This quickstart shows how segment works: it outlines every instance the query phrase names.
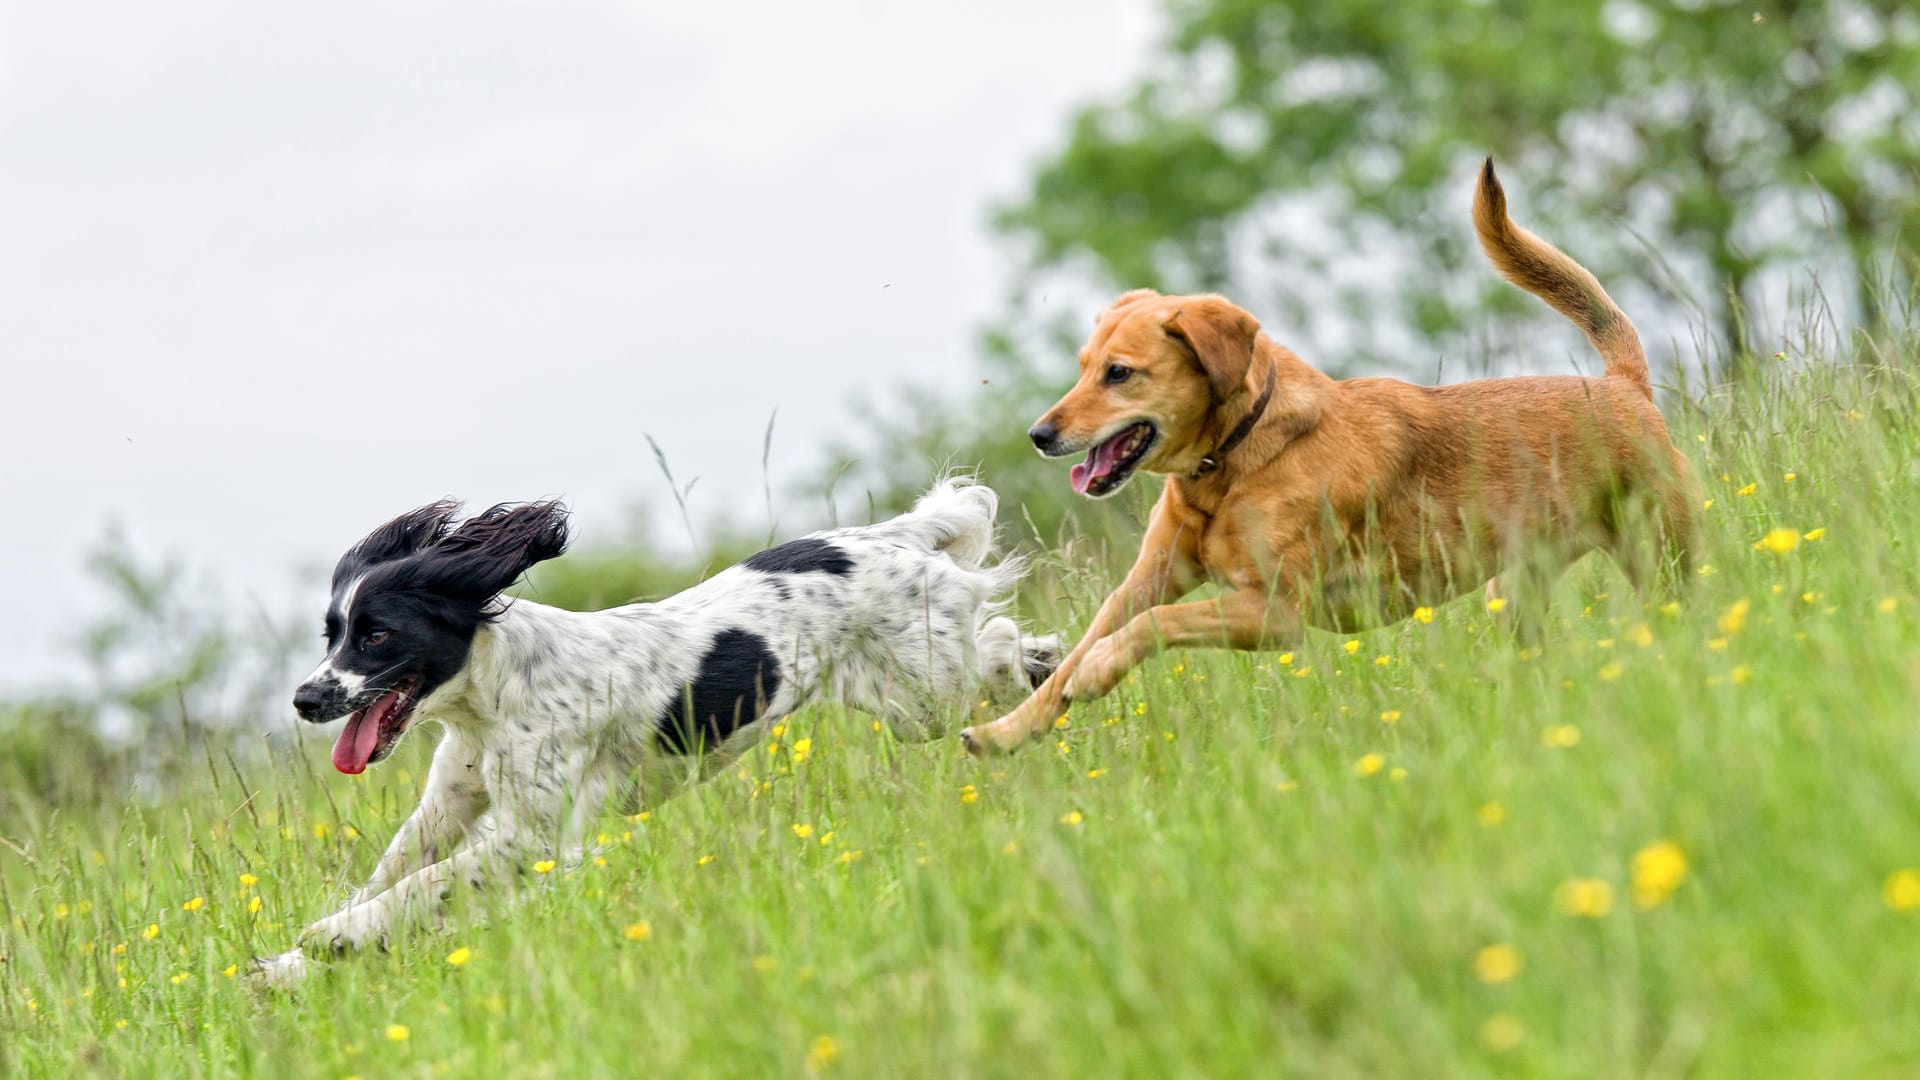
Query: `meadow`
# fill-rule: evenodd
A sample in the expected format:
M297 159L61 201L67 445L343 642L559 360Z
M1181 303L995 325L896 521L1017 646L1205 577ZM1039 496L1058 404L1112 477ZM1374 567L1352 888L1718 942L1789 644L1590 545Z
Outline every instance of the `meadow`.
M1911 359L1855 365L1774 360L1750 383L1666 407L1704 487L1700 565L1676 595L1636 595L1608 562L1589 558L1560 582L1545 643L1525 646L1477 594L1357 637L1315 633L1286 654L1167 653L1018 757L976 764L951 740L903 745L864 716L828 710L793 715L737 768L645 814L608 816L588 862L528 865L519 902L468 900L443 929L331 964L295 994L254 993L238 977L250 956L278 952L365 874L417 795L431 734L361 778L333 775L321 740L290 761L210 752L156 802L112 791L0 820L0 1071L8 1075L708 1076L1903 1076L1920 1069L1920 396ZM1108 581L1104 563L1074 548L1041 555L1025 618L1081 627Z

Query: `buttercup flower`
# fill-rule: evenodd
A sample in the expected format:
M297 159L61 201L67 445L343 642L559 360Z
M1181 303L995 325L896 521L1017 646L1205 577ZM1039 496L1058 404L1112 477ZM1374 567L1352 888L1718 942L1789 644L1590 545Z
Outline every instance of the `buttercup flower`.
M455 967L464 965L471 959L472 955L470 948L463 946L456 948L446 956L446 962Z
M1684 881L1688 870L1688 862L1683 851L1671 841L1662 840L1646 846L1636 853L1631 864L1632 892L1636 906L1643 910L1648 910L1663 904Z
M1598 919L1611 911L1614 900L1613 885L1601 878L1575 878L1562 883L1555 889L1554 900L1556 908L1566 915Z
M1411 617L1417 622L1423 624L1430 624L1434 621L1435 614L1432 608L1424 606L1415 607Z
M805 839L811 836L813 832L813 825L802 823L792 825L791 829L796 838Z
M1474 973L1481 982L1491 985L1507 982L1516 977L1524 967L1524 960L1518 949L1509 944L1501 943L1484 947L1476 953L1473 964Z
M1386 763L1383 755L1376 753L1368 753L1356 761L1353 767L1354 775L1361 777L1370 777L1380 772Z
M1506 599L1502 597L1495 597L1490 599L1486 603L1486 610L1492 613L1500 613L1507 605Z
M1920 911L1920 872L1913 869L1899 869L1888 875L1883 885L1882 894L1886 906L1892 911L1905 914Z
M532 868L535 872L542 875L549 874L554 870L557 864L554 860L542 860L534 862Z
M625 940L633 942L645 941L651 938L652 930L649 920L640 920L625 927L622 932Z
M1755 551L1764 550L1777 555L1785 555L1795 550L1801 542L1801 535L1797 530L1782 527L1772 529L1753 545Z
M410 1031L407 1026L399 1024L391 1024L386 1029L386 1037L392 1042L405 1042L410 1036Z

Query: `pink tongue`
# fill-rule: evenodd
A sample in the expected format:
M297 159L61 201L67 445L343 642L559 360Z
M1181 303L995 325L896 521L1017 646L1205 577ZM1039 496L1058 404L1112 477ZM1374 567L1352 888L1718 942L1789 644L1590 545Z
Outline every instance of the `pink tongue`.
M1074 465L1070 471L1070 481L1075 492L1084 496L1094 480L1108 476L1123 458L1121 447L1131 443L1132 429L1128 429L1095 447L1085 462Z
M364 771L375 751L383 722L392 711L398 699L398 691L389 691L368 707L351 715L333 750L332 759L337 770L345 774L354 775Z

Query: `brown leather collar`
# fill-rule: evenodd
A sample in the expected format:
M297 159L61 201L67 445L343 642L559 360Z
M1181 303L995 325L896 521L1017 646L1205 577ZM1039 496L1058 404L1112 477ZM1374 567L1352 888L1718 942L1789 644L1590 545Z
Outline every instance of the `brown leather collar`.
M1189 474L1190 478L1197 479L1216 471L1226 455L1247 437L1270 403L1275 387L1277 365L1269 364L1269 370L1264 389L1249 412L1218 446L1209 454L1202 458L1198 467Z

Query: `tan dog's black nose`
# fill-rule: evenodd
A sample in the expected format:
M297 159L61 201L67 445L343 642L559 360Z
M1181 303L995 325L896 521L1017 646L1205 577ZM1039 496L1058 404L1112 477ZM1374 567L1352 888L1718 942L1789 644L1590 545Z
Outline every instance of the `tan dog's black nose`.
M1045 455L1055 456L1058 437L1058 431L1052 423L1042 421L1031 427L1028 434L1033 443L1038 451Z

